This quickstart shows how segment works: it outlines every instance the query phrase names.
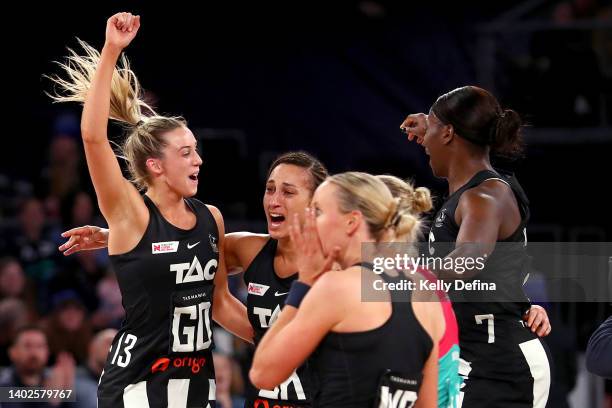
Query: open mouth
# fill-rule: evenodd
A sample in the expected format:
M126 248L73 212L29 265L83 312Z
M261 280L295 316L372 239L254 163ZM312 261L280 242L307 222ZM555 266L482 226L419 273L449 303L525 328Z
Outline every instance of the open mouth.
M270 213L270 219L273 224L279 224L285 221L285 216L278 214Z
M194 174L189 175L190 180L195 181L197 182L198 180L198 173L194 173Z

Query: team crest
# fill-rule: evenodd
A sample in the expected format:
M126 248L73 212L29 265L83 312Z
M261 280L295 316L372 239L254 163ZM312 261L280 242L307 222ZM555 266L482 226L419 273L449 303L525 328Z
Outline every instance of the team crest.
M435 227L441 227L446 217L446 208L442 209L441 211L437 218L436 216L435 223Z
M212 250L214 253L218 253L218 247L216 242L216 238L210 234L209 235L209 239Z

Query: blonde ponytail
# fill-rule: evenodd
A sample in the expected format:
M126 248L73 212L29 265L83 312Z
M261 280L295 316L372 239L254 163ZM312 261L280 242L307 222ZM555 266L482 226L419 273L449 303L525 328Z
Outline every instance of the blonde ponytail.
M79 55L75 50L68 48L68 56L65 62L56 62L62 70L67 75L67 79L54 75L47 76L59 89L53 94L47 94L56 102L73 102L84 103L100 59L100 52L82 40L77 39L81 47L84 51L84 55ZM110 118L114 120L135 126L143 119L145 110L148 116L156 115L155 111L145 102L141 95L141 89L138 79L130 67L130 62L123 53L114 70L111 83Z
M370 233L377 242L390 241L412 241L416 235L420 224L418 218L412 214L411 208L403 197L394 197L384 183L378 178L367 173L355 172L346 172L329 177L328 181L338 187L337 191L340 211L346 213L355 210L360 211L368 227Z
M120 156L126 159L132 182L142 191L152 182L146 166L146 159L151 158L161 158L166 142L163 136L167 132L187 125L185 120L180 117L168 117L158 115L150 105L145 102L142 96L142 90L135 74L131 69L128 58L123 54L113 72L111 83L110 109L109 118L128 125L128 134L121 148ZM46 93L56 102L73 102L84 103L100 60L100 52L82 40L77 39L84 52L82 56L72 49L68 49L69 54L65 62L56 62L65 74L66 78L56 75L46 76L52 81L56 88L55 93Z

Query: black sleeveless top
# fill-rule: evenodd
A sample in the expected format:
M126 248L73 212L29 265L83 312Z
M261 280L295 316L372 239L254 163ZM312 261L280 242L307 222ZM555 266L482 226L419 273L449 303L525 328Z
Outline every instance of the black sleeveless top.
M369 408L379 405L380 401L396 401L396 406L408 406L417 399L417 395L422 379L422 370L431 352L433 345L432 339L418 321L413 311L410 290L399 293L391 291L392 313L388 320L380 327L368 331L343 333L331 332L324 337L311 358L314 373L318 380L318 389L314 397L314 407L334 407ZM402 275L394 277L383 274L379 277L388 282L399 282L403 279L409 279ZM362 263L362 267L371 269L371 265ZM383 403L379 406L393 406Z
M255 344L257 345L270 326L275 322L283 306L292 282L298 278L297 273L285 278L280 278L274 271L274 260L277 248L277 240L270 238L245 271L243 278L248 291L247 300L247 309L248 317L255 333ZM303 366L299 367L291 377L274 390L260 390L254 387L249 380L246 392L247 398L251 400L283 401L294 405L310 405L311 378L308 368L308 361Z
M196 216L197 223L191 230L183 230L169 223L161 214L153 202L145 195L144 200L150 215L148 226L142 238L135 248L124 254L109 256L118 280L126 316L109 352L99 388L99 396L110 395L120 392L128 385L144 381L148 384L165 383L171 378L190 378L189 395L197 389L199 395L208 395L209 387L214 389L214 370L211 351L212 345L212 326L213 282L218 263L218 230L214 217L204 203L192 198L186 199L186 203Z
M461 342L480 339L486 334L486 325L476 323L474 316L494 314L496 321L511 320L521 320L524 313L529 307L529 301L523 290L523 285L527 277L527 267L529 258L526 251L527 239L526 227L530 214L527 196L514 175L499 171L483 170L474 175L468 182L448 197L436 215L432 223L429 235L429 254L438 257L444 257L454 249L460 226L455 221L455 212L462 194L466 191L479 185L485 181L495 179L508 185L515 195L522 220L513 234L506 239L496 241L499 243L486 261L484 269L473 278L464 280L468 282L495 283L496 290L451 291L450 295L460 328L460 336Z

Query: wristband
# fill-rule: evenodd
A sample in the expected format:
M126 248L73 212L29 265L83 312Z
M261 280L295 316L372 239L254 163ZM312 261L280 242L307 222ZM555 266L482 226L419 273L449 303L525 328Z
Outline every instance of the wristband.
M286 299L285 304L296 308L300 308L299 307L303 299L311 288L310 286L302 282L296 280L292 284L288 295Z

